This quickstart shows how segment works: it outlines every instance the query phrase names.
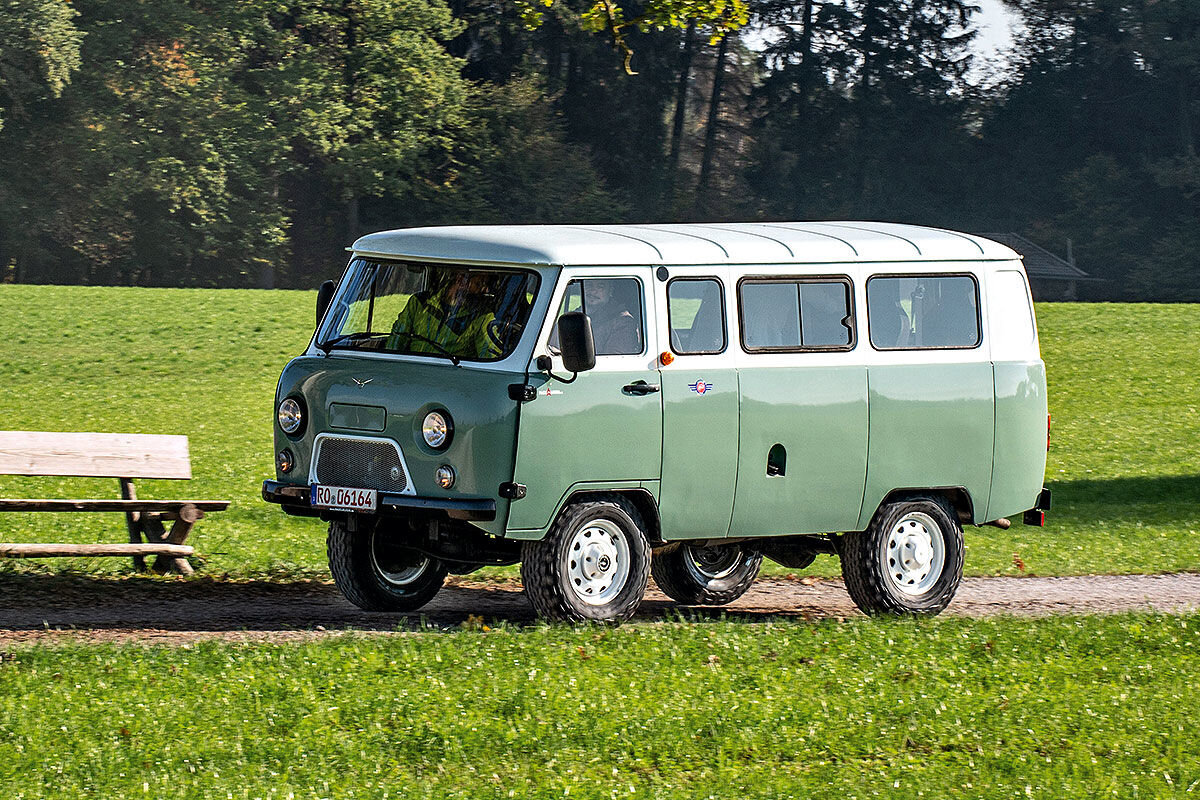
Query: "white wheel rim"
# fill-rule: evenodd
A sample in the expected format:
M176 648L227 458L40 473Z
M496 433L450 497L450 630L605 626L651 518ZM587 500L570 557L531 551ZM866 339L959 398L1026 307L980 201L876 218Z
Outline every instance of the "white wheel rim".
M929 591L941 576L945 562L945 545L940 526L927 514L920 512L912 512L905 515L890 529L883 553L885 571L893 587L907 595L920 595Z
M428 557L423 557L414 564L405 566L398 570L391 569L392 565L385 567L377 555L376 534L372 531L371 538L370 555L373 567L376 573L388 584L399 587L407 587L417 580L430 568L431 562Z
M725 579L735 572L742 560L742 552L739 548L730 546L702 548L683 545L685 568L693 579L702 585L712 581Z
M625 534L617 524L605 519L594 519L585 523L577 529L569 544L566 555L568 582L577 597L585 604L599 606L607 604L620 594L627 582L630 571L630 548Z

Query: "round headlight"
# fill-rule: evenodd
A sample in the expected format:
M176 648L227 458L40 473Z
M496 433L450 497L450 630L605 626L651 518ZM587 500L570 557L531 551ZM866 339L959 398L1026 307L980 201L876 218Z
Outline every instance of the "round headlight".
M276 461L276 465L279 472L285 474L290 472L294 465L294 457L290 450L284 449L277 454Z
M448 446L452 432L452 427L449 415L443 412L434 411L425 416L422 426L422 435L425 442L430 448L441 449Z
M435 473L435 478L438 486L444 489L449 489L453 487L456 479L456 475L454 469L448 465L443 465L438 467Z
M277 414L278 423L283 431L290 435L298 433L302 428L304 421L304 414L300 403L295 398L288 398L280 403Z

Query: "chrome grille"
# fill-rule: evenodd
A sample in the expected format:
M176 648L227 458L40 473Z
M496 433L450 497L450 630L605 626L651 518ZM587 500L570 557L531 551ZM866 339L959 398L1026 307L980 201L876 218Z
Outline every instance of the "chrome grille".
M324 437L319 441L314 475L316 482L327 485L374 489L387 492L403 493L408 485L408 475L397 448L387 441Z

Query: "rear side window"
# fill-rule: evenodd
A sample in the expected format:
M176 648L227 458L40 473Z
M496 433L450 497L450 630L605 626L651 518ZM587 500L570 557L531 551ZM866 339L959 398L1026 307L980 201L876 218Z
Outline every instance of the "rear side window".
M848 279L835 278L831 279L748 279L739 284L739 301L744 349L751 352L852 349L854 342L850 284Z
M711 278L694 279L682 278L673 280L667 286L669 324L672 351L681 354L722 353L726 347L726 327L722 286L718 280Z
M977 282L970 275L921 275L917 276L876 276L867 281L868 324L871 343L877 349L930 349L975 348L981 341Z

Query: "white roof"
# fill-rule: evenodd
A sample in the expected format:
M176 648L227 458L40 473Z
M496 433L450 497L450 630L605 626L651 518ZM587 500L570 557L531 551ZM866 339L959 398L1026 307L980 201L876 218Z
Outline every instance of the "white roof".
M691 224L450 226L403 229L370 234L355 241L351 251L360 254L438 261L523 265L650 265L818 263L1013 260L1021 257L1008 247L978 236L938 229L881 222L790 222L786 223L717 223Z

